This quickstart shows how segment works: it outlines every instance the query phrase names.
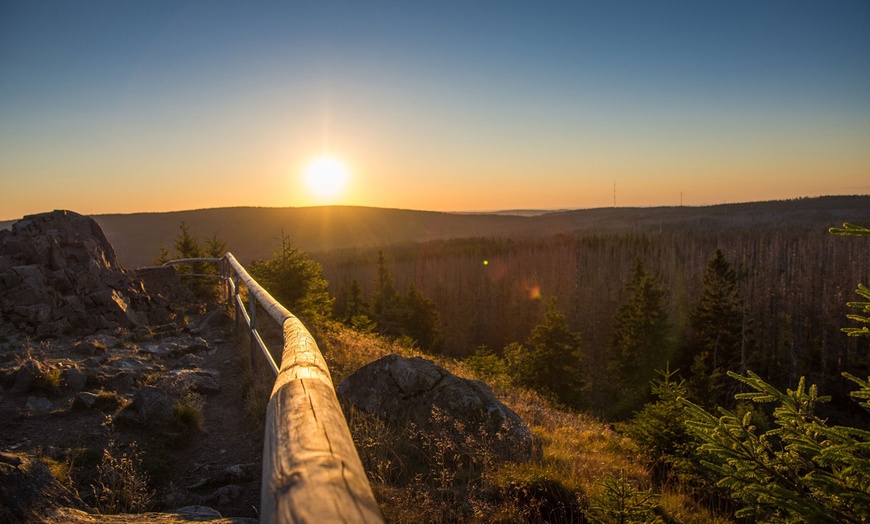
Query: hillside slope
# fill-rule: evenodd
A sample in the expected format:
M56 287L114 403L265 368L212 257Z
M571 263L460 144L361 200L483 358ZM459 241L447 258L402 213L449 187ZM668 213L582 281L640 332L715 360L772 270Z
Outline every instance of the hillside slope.
M860 223L870 221L870 196L832 196L794 200L720 205L702 207L606 208L554 212L531 216L497 214L466 214L345 206L294 208L265 208L243 207L207 209L173 212L94 215L126 268L134 268L150 264L162 241L169 249L182 221L199 237L209 237L216 234L243 263L268 256L283 233L300 249L310 252L352 247L370 247L408 242L471 237L536 238L569 233L601 233L681 231L732 231L753 228L767 229L796 228L809 230L837 225L847 220ZM0 228L9 226L12 222L0 223Z

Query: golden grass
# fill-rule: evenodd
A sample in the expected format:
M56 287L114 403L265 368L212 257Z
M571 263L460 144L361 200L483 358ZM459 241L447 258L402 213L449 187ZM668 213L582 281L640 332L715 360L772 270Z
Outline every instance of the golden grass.
M516 412L541 440L544 454L540 461L521 463L489 461L484 457L468 457L458 460L438 460L438 435L430 438L428 446L420 442L408 428L397 428L348 407L351 430L387 522L401 523L440 522L528 522L559 521L552 512L563 511L571 521L571 503L584 512L590 500L600 496L603 480L609 476L623 477L639 490L648 490L652 484L650 471L645 467L632 440L614 430L612 426L586 414L565 411L534 392L512 386L506 375L484 379L499 399ZM425 354L382 337L339 327L322 331L317 337L336 385L358 368L390 353L431 359L449 371L464 378L479 379L459 361ZM657 493L660 512L672 522L703 523L732 522L715 516L675 486ZM487 464L485 468L456 469L455 463ZM459 454L475 453L464 448Z

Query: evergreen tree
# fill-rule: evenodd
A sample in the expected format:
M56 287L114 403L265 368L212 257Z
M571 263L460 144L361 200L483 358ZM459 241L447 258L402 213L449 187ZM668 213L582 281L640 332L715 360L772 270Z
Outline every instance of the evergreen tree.
M387 265L383 252L379 250L377 265L377 275L373 283L374 289L374 294L371 301L372 311L371 317L377 322L377 331L383 334L395 336L402 336L402 315L400 299L393 278Z
M434 302L420 293L412 283L404 299L404 333L414 339L424 351L434 351L439 344L441 335L440 320L437 308Z
M744 372L748 366L747 343L745 335L744 302L739 291L737 274L734 268L726 259L722 251L718 247L707 263L707 267L703 279L704 289L699 303L691 316L691 324L695 339L693 355L706 353L705 362L710 372L715 373L720 370ZM720 387L721 383L713 384L714 389Z
M570 330L562 313L558 307L557 299L553 296L548 303L548 308L543 322L534 328L525 344L514 343L507 346L505 352L509 373L514 381L518 384L552 396L558 401L569 406L578 407L582 405L584 384L581 371L581 339L579 334Z
M153 262L155 265L160 266L171 260L171 256L169 251L161 240L157 255L154 257Z
M203 250L205 256L212 258L221 258L226 252L226 243L217 237L217 232L215 232L212 237L205 240L205 244Z
M607 365L608 382L603 388L609 391L612 404L605 409L609 415L619 418L627 416L641 405L647 386L655 370L661 368L671 355L670 329L665 303L665 293L657 278L646 271L640 258L636 258L630 279L626 286L629 296L628 301L618 308L614 321L614 328Z
M304 253L293 247L287 236L281 238L281 250L273 253L273 258L269 260L256 260L249 266L248 271L270 294L292 313L310 325L315 325L331 315L333 301L328 292L328 282L323 278L321 266L312 260Z
M856 292L861 296L867 300L865 301L848 302L846 306L859 309L862 314L853 314L847 315L847 318L865 324L870 324L870 289L860 283ZM860 236L870 236L870 228L863 227L847 223L845 223L842 228L831 228L830 232L837 235ZM851 327L841 328L850 336L859 336L870 337L870 328L863 326L859 328Z
M174 247L176 257L180 259L185 258L200 258L204 256L204 251L202 245L197 238L190 231L190 229L183 220L179 225L179 233L175 236Z
M687 429L703 443L701 449L710 459L702 463L719 478L718 485L729 491L746 506L735 514L739 517L750 517L767 522L799 522L864 523L870 513L870 458L866 455L870 445L870 432L852 427L830 426L816 412L817 406L831 398L819 395L815 384L807 388L804 377L800 379L797 389L781 392L750 371L745 377L732 372L728 374L748 387L751 392L738 394L736 398L777 405L773 412L775 428L761 433L752 422L752 413L741 414L719 408L719 416L714 416L693 403L683 400L688 416ZM870 384L847 374L843 374L861 387L853 396L860 399L870 398ZM868 402L860 402L866 408L870 408Z

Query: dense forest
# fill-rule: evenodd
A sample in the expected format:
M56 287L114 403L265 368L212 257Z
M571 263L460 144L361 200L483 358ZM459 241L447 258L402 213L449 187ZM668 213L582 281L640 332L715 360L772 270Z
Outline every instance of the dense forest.
M431 349L459 358L468 357L484 346L499 356L510 343L524 341L544 318L548 298L555 296L569 326L582 337L582 368L590 391L588 407L601 411L608 400L598 385L610 382L613 341L620 327L620 311L632 298L631 278L638 262L661 293L661 305L666 315L665 335L657 354L635 380L645 386L666 363L684 369L705 364L695 359L703 349L695 318L705 290L705 275L717 249L725 271L732 271L738 310L737 326L739 349L726 349L715 364L708 355L707 372L750 369L777 385L795 384L802 375L830 392L850 387L840 376L842 370L865 376L870 373L867 340L843 336L839 329L848 324L846 302L855 298L857 283L868 281L868 238L846 238L829 234L826 229L795 229L712 232L667 232L643 234L561 235L544 239L520 240L480 238L408 243L384 248L336 250L312 255L322 266L339 315L347 309L352 288L362 301L371 300L378 291L379 254L399 290L412 288L435 304L440 322L440 343Z

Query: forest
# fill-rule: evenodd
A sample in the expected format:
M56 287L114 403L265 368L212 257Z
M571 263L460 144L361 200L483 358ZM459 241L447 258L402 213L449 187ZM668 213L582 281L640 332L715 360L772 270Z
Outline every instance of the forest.
M348 371L383 351L425 355L468 376L486 381L535 425L533 431L545 441L542 461L525 465L493 464L477 452L446 445L431 463L397 455L409 428L390 428L352 412L348 422L382 509L394 522L417 522L422 514L450 523L460 515L476 523L503 512L505 522L581 522L580 515L593 522L865 522L870 509L867 414L870 404L870 362L868 355L870 299L866 262L870 229L845 223L842 229L790 227L713 231L667 230L642 233L559 234L535 239L466 238L305 253L284 236L270 260L254 260L248 270L318 334L331 368ZM224 250L217 236L199 244L183 222L173 245L177 258ZM534 493L548 502L530 506L517 493ZM417 512L402 510L423 501ZM164 247L157 262L171 256ZM421 471L406 469L413 462Z
M630 319L618 315L632 298L632 279L638 265L660 292L659 302L664 314L660 345L633 380L632 388L646 388L656 369L702 369L705 363L695 359L710 348L698 339L697 312L705 292L705 274L715 255L734 286L731 308L737 308L737 317L731 328L740 349L727 348L714 365L709 355L706 372L751 370L777 385L795 384L802 375L831 392L850 387L839 374L844 371L866 376L870 370L867 340L843 336L839 329L848 324L846 302L854 299L857 283L868 281L868 239L836 236L822 230L795 229L712 232L674 231L650 234L559 235L544 239L524 240L478 238L408 243L381 248L337 250L311 254L322 265L339 317L347 311L349 302L377 300L379 272L388 271L398 292L411 289L433 303L439 323L438 343L424 349L457 358L469 357L482 349L504 358L506 346L526 340L535 326L543 321L549 299L553 296L570 329L580 335L581 369L589 392L582 405L601 414L622 417L630 415L630 409L609 409L612 400L598 384L611 383L614 338Z

